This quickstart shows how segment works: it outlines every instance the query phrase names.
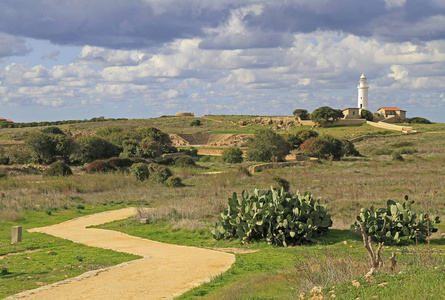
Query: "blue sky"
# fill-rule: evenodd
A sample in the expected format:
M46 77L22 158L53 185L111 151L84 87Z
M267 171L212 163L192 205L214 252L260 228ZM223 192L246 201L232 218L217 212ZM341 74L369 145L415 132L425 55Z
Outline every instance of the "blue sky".
M64 0L1 0L0 5L0 116L19 122L51 120L84 119L100 116L111 118L150 118L189 110L197 115L221 114L290 115L295 108L304 108L310 111L325 105L340 109L357 106L357 85L361 74L366 73L369 86L369 105L372 112L383 106L395 106L407 111L408 117L422 116L437 122L445 122L445 1L441 0L314 0L272 1L250 0L87 0L68 1Z

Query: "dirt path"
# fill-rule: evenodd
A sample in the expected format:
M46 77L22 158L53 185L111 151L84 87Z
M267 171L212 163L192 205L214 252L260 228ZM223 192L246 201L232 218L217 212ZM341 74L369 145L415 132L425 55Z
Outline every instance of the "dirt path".
M88 272L78 277L60 282L37 289L24 292L10 297L12 299L24 297L28 299L108 299L171 299L229 269L236 257L232 254L192 247L172 245L148 240L113 231L85 227L127 218L135 214L135 208L127 208L118 210L96 214L72 220L51 226L32 229L29 232L41 232L91 246L114 250L143 256L143 258L132 262L126 263L107 269L96 271Z

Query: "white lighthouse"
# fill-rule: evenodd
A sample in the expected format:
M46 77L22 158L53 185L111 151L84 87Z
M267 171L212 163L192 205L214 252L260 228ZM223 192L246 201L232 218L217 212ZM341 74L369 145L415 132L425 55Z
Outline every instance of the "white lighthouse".
M360 78L360 82L357 88L358 88L358 108L360 109L359 112L361 114L362 109L369 110L368 103L368 90L369 86L367 86L366 76L363 73Z

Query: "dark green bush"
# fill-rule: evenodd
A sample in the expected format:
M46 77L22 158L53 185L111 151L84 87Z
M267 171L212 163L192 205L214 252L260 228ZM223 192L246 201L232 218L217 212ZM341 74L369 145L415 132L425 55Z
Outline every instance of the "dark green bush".
M319 204L310 193L306 192L303 196L298 192L295 194L288 193L283 190L261 190L255 189L250 194L246 191L242 191L241 198L234 192L232 197L228 199L228 208L219 216L218 221L215 226L211 231L215 239L232 238L239 238L247 242L259 239L265 239L269 244L281 245L285 246L310 242L316 242L315 238L328 231L328 229L332 224L332 220L325 207Z
M300 147L300 151L305 155L322 159L326 159L331 156L336 159L342 158L344 154L343 151L343 146L342 141L339 140L327 135L319 136L315 138L311 138L305 141Z
M284 161L286 156L290 153L291 145L280 135L271 130L267 129L263 129L256 132L253 138L249 139L247 143L248 149L246 153L247 160L252 161L268 162L279 161Z
M194 160L189 156L182 156L175 159L175 166L180 167L192 167L196 166L196 164Z
M119 133L123 131L123 129L122 128L117 126L113 127L109 126L111 127L106 127L99 130L96 133L98 136L105 137L109 136L114 133Z
M143 181L149 178L150 172L149 174L148 166L144 163L134 163L130 168L130 173L134 175L138 180Z
M9 157L5 155L6 154L2 151L0 151L0 165L9 165L10 161Z
M281 189L282 187L284 191L287 192L289 191L290 185L289 181L286 180L282 178L275 176L276 177L272 177L272 179L274 182L275 183L274 186L276 189Z
M91 162L98 159L107 159L113 157L119 156L120 148L108 141L99 137L93 136L81 136L77 141L79 146L76 152L73 156L73 161L78 161L82 163L86 163Z
M128 168L135 163L134 162L132 159L120 157L113 157L106 160L106 162L111 166L116 169L118 169L122 170Z
M89 174L98 173L103 173L116 170L115 169L115 168L108 164L108 162L104 160L95 160L88 165L85 172Z
M356 150L354 145L351 141L347 140L341 140L342 144L342 152L343 156L361 156L359 152L359 151Z
M182 187L183 185L181 178L172 176L165 181L166 186L171 187Z
M148 167L149 177L150 181L156 182L159 183L164 183L172 174L171 170L167 167L163 165L155 164L149 164Z
M73 174L71 168L66 164L60 161L59 161L52 163L49 167L44 173L45 176L68 176Z
M60 128L53 126L49 127L47 127L42 129L41 132L44 133L58 134L65 135L65 134Z
M391 154L391 158L394 162L395 160L400 161L404 161L404 159L402 155L401 156L400 152L396 151L392 151Z
M222 154L222 160L227 163L233 163L231 164L237 163L241 163L243 160L243 156L242 158L243 152L240 148L235 147L231 147L226 149L225 149Z
M201 121L197 119L196 119L194 120L190 123L191 128L192 127L200 126L201 125Z
M36 132L29 135L26 140L25 143L31 154L33 161L37 163L50 164L58 159L62 159L67 162L69 155L74 151L75 147L74 141L70 138L62 134L57 134Z
M184 153L184 154L192 157L196 157L198 152L198 149L197 149L193 147L189 148L191 149L180 149L180 151L178 152Z
M249 171L247 167L239 165L238 165L236 169L238 173L239 173L248 177L251 177L252 175Z
M406 237L414 241L425 242L430 235L438 230L434 225L440 222L439 217L434 218L430 218L428 214L422 214L418 215L412 210L411 205L415 202L408 200L408 196L405 196L405 202L401 203L397 203L391 200L387 200L386 208L375 208L371 205L370 209L362 208L359 216L357 216L357 221L350 227L353 229L360 229L360 222L363 223L366 234L376 241L380 242L399 243L402 237Z
M419 117L414 117L409 119L408 118L408 123L413 124L431 124L433 123L429 120L425 118Z
M373 121L373 117L374 117L372 113L368 110L362 109L361 112L361 117L367 120L368 121Z

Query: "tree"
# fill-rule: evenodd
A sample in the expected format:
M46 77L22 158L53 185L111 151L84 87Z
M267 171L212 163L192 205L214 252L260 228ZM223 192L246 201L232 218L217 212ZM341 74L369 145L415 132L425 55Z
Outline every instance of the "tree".
M300 151L306 155L320 158L325 159L331 156L336 159L340 159L344 156L360 156L360 154L355 148L352 142L345 140L340 140L336 139L331 136L327 135L323 135L315 138L311 138L305 141L300 147Z
M241 163L243 160L243 156L242 158L243 153L241 149L236 147L230 147L232 148L228 148L223 151L222 156L223 161L227 163Z
M373 114L368 110L362 109L361 112L361 117L367 120L368 121L373 121Z
M291 147L289 143L280 135L269 129L263 129L256 132L253 138L249 139L247 143L248 148L247 153L247 159L251 161L260 161L264 162L277 161L285 161L285 156L289 154Z
M32 134L27 138L25 142L29 150L30 150L32 159L37 163L44 164L49 164L55 161L60 158L67 162L70 155L73 151L75 147L75 142L71 138L66 136L63 134L56 134L36 132Z
M300 118L302 120L307 120L309 119L309 115L307 110L303 109L296 109L293 111L293 115Z
M312 137L317 137L318 135L319 134L315 131L306 129L298 132L294 134L288 134L287 137L287 141L289 142L293 149L298 149L303 142Z
M78 144L78 148L73 158L74 160L79 161L83 163L91 162L98 159L105 159L113 157L118 156L120 152L120 148L113 144L101 138L93 136L82 136L77 140Z
M339 109L334 109L330 107L326 106L325 106L315 109L311 115L311 120L316 123L323 125L324 125L328 123L333 122L343 117L343 112Z
M169 135L156 128L152 127L148 127L146 128L142 128L138 130L139 135L141 136L142 140L146 138L150 139L154 142L158 144L160 148L163 153L168 152L176 152L177 150L173 145Z

